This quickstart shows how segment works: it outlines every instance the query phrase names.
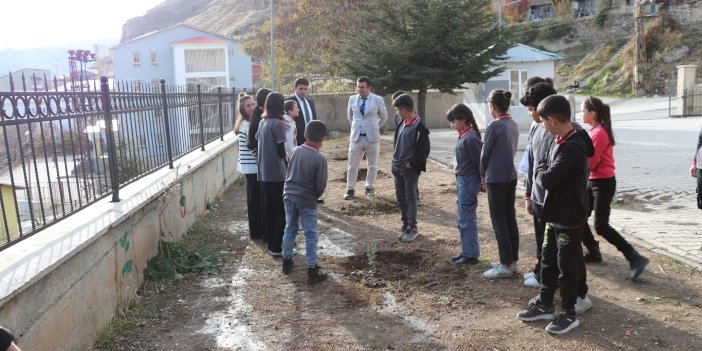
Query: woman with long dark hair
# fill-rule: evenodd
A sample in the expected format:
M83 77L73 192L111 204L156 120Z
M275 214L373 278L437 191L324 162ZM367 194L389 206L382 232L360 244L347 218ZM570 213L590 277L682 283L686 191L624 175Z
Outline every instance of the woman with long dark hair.
M649 260L637 252L615 229L610 226L609 221L612 200L616 190L615 163L613 156L613 149L615 141L612 129L612 123L609 105L603 103L599 98L589 97L581 103L581 110L583 122L592 126L589 134L595 149L594 155L590 159L590 173L588 188L590 208L594 213L594 222L596 232L620 251L630 263L630 279L636 279L643 273ZM590 229L587 225L582 241L587 249L584 255L585 262L591 263L602 262L602 258L599 248L599 243L595 239Z
M286 129L283 117L285 97L279 93L269 93L265 101L265 107L257 134L258 144L258 178L262 185L263 195L263 205L265 217L263 239L267 242L269 253L276 258L282 256L282 241L285 225L285 213L283 197L284 184L286 175L286 153L285 149L286 135Z
M234 131L239 138L239 150L238 171L246 177L247 185L247 207L249 226L250 239L261 239L262 216L260 183L257 179L258 168L256 159L251 150L247 147L248 141L250 120L256 106L255 102L252 96L242 93L239 98L238 105L238 116L235 124Z
M273 90L266 88L261 88L255 93L256 106L254 110L250 119L249 129L249 133L250 137L247 142L247 146L249 149L254 151L254 155L256 155L255 151L258 147L257 133L265 107L265 102L267 97Z

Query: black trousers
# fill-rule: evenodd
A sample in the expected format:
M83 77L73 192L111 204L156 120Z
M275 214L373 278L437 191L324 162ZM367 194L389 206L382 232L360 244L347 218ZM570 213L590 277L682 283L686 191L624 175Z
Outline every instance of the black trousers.
M534 211L533 220L533 225L535 234L536 246L536 252L537 262L534 267L533 272L538 280L541 281L540 277L541 273L542 250L545 232L546 227L546 223L540 219L538 215Z
M541 266L541 278L540 299L546 303L552 303L556 289L560 286L561 309L573 309L578 296L583 296L587 293L586 274L581 242L584 226L570 229L560 229L547 225L544 238Z
M263 222L263 240L268 244L268 249L273 252L282 252L282 242L285 226L285 213L283 197L283 192L284 182L261 182L263 191L263 205L264 211L263 215L264 219Z
M588 183L589 202L591 211L594 211L594 222L596 232L608 242L616 247L630 262L633 257L634 248L613 228L609 224L609 220L611 209L611 203L616 190L616 180L613 176L612 178L590 180ZM595 247L595 240L590 227L586 225L586 229L583 235L583 242L586 248L591 249Z
M262 226L263 220L263 210L261 198L261 185L257 178L257 174L246 174L247 188L247 209L249 226L250 236L251 239L261 239L263 230Z
M488 201L492 225L494 230L498 246L500 261L503 265L509 265L518 260L519 242L519 234L516 217L515 202L515 196L517 180L506 183L487 183L488 197Z
M698 168L697 171L697 202L698 208L702 210L702 169Z

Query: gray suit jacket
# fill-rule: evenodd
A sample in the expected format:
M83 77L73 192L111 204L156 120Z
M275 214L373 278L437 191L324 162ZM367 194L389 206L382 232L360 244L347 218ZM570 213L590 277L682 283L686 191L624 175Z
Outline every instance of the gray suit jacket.
M365 131L368 142L380 142L380 128L386 123L388 116L384 100L381 96L371 93L366 101L365 112L363 116L360 111L360 98L359 94L354 95L349 98L347 113L347 117L351 124L351 141L354 142L359 139L361 127Z

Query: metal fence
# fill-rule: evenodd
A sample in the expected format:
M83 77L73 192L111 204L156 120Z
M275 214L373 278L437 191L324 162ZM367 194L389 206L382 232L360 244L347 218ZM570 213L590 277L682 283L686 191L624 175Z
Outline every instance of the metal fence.
M669 97L669 117L679 117L702 116L702 92L694 91L691 95L686 88L684 89L683 94L680 96Z
M22 76L22 91L0 92L0 207L2 219L0 226L0 251L103 198L111 196L112 201L119 201L119 188L167 165L173 169L173 161L196 149L205 150L205 144L219 138L232 129L237 99L237 91L219 88L207 89L200 86L167 86L162 79L159 85L145 85L132 82L109 82L106 77L70 89L64 81L61 87L57 78L52 81L56 91L38 91L37 85L28 88Z

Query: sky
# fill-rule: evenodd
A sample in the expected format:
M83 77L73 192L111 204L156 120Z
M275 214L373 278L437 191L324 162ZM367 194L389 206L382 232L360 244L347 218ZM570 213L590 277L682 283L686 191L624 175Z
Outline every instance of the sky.
M118 41L121 35L122 26L128 19L142 15L147 11L166 0L3 0L2 9L3 14L0 26L0 50L7 49L25 49L102 39L114 39Z

